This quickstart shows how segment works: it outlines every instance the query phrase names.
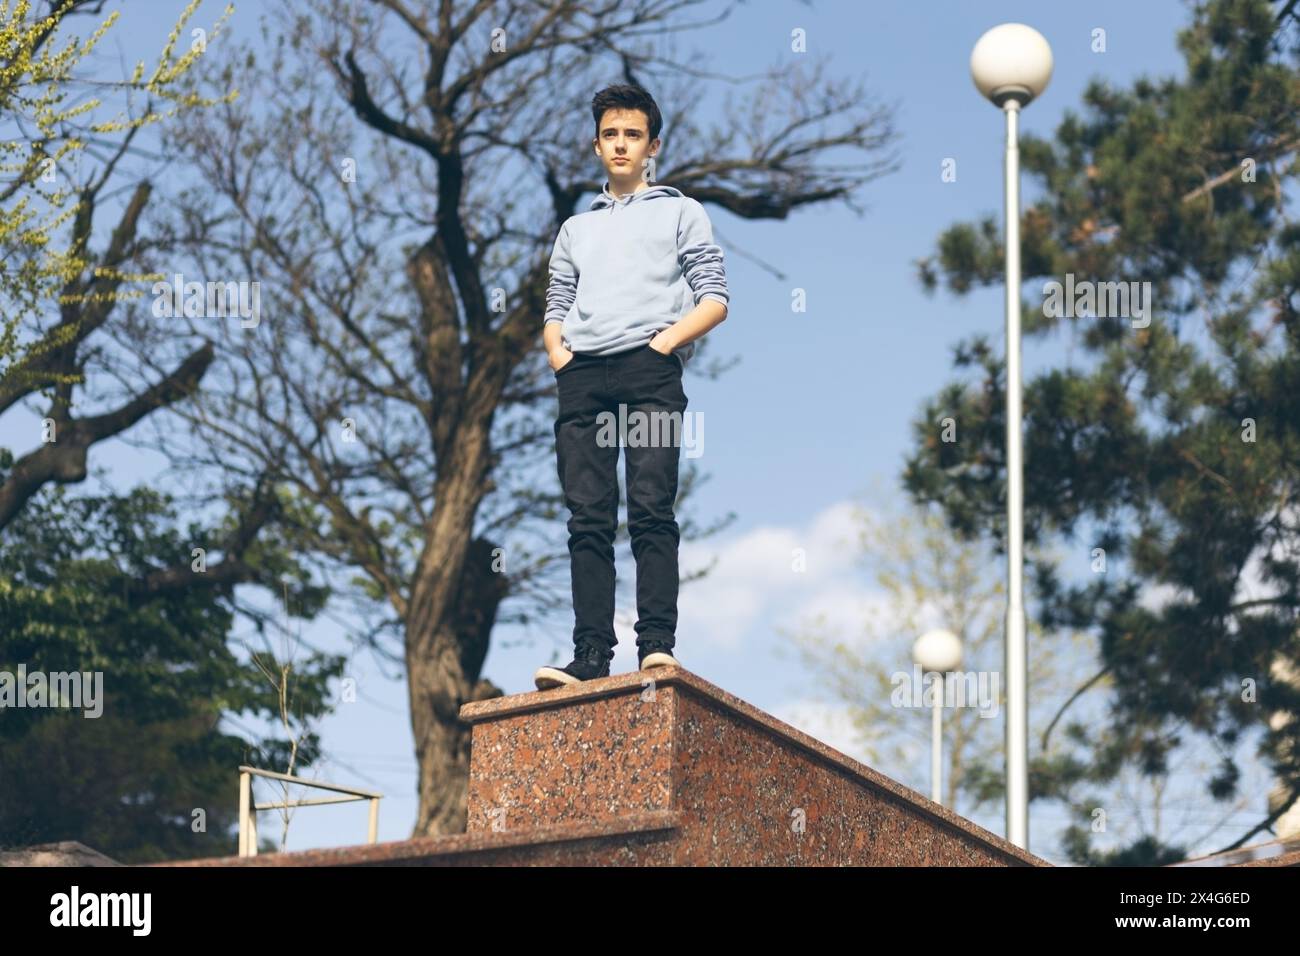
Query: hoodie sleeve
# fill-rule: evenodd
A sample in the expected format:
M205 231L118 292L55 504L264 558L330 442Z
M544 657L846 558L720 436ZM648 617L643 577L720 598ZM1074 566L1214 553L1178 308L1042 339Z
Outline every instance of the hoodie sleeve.
M554 321L563 321L575 301L578 277L577 269L571 257L569 241L568 225L567 220L557 236L549 263L549 279L547 292L544 324Z
M722 249L713 242L711 222L703 206L696 200L686 196L678 229L678 258L684 275L693 292L696 306L705 298L713 299L727 305L729 298Z

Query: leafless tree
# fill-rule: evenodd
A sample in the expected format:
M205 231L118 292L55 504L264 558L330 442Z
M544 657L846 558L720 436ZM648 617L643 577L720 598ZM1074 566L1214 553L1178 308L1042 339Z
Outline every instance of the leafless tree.
M175 155L199 170L202 186L178 190L158 235L189 245L194 279L261 282L262 321L183 315L165 323L143 317L128 337L144 361L157 364L198 338L212 343L219 373L205 379L198 400L184 404L191 441L160 437L180 467L242 469L284 484L320 518L301 522L302 545L337 566L363 572L353 596L387 606L368 638L381 653L388 633L400 638L419 768L418 836L465 829L470 730L457 718L462 704L502 693L480 675L495 624L532 621L567 606L567 553L556 545L562 499L538 477L554 473L554 385L540 344L549 252L559 227L603 181L591 152L590 96L608 82L637 81L653 91L665 114L665 146L657 179L744 219L782 219L801 206L851 201L856 187L893 169L891 109L869 102L860 86L824 79L825 63L806 69L796 53L757 76L730 79L711 72L706 51L675 62L664 48L682 31L713 27L712 42L728 42L733 4L695 21L698 0L618 2L310 2L284 3L263 31L263 48L231 64L221 79L241 87L239 103L187 119ZM728 87L722 121L705 131L692 116L703 85ZM684 518L684 538L717 532ZM690 468L681 483L684 499L700 477ZM733 103L732 87L750 87L744 103ZM177 260L157 260L155 267L170 273Z

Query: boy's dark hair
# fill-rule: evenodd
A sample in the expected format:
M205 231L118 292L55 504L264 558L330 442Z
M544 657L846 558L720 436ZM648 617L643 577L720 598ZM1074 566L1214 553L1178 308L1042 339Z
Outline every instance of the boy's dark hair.
M630 84L620 84L607 87L596 93L592 101L592 109L597 138L600 134L600 123L605 111L612 109L638 109L643 111L648 119L650 141L658 138L662 125L662 119L659 109L652 96L641 86Z

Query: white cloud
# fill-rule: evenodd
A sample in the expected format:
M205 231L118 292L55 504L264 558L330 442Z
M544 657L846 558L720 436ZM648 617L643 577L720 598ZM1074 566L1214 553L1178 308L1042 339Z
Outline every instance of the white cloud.
M898 631L892 620L891 601L884 592L868 590L849 581L831 582L809 595L787 611L773 619L774 626L793 632L814 631L856 648L861 648L878 639L887 637Z
M859 554L862 503L842 500L823 509L802 528L761 526L725 542L682 542L681 565L684 574L716 562L706 577L683 588L679 597L679 638L734 652L759 628L797 632L816 627L818 631L857 648L902 632L907 626L899 619L891 598L873 584ZM936 608L922 609L922 628L943 626ZM620 644L636 641L631 624L618 629ZM795 549L803 549L804 570L795 570ZM635 621L634 609L621 609L620 617Z
M678 639L691 647L705 647L729 653L780 634L814 633L864 652L873 643L910 632L913 628L902 619L892 598L874 583L859 551L863 510L876 522L881 518L859 501L847 500L827 506L802 527L761 526L725 541L682 542L681 567L685 574L712 564L712 570L702 579L680 589ZM615 624L618 646L629 660L635 656L635 605L618 609ZM935 605L921 607L916 626L918 632L947 625ZM805 564L802 572L794 569L796 549L803 549Z
M806 699L796 699L781 703L771 712L773 716L840 752L864 763L863 756L859 748L858 735L852 724L850 707L846 704L830 703Z
M856 502L844 501L832 505L821 512L815 517L810 530L810 537L817 552L846 559L842 563L848 564L856 555L862 523L862 512L870 511Z
M705 578L682 589L679 601L679 617L691 640L701 640L728 649L736 649L757 622L784 619L794 624L789 609L793 604L801 614L824 612L837 623L860 633L862 616L874 610L864 586L854 581L858 523L854 519L854 502L841 502L824 509L803 529L764 526L750 531L718 547L708 542L683 542L681 556L683 571L705 567L716 557L716 564ZM795 571L796 549L803 549L805 570Z

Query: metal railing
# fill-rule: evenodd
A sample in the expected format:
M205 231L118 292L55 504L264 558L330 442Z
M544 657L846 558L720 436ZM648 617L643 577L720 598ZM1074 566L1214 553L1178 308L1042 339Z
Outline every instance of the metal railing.
M382 794L353 787L348 787L240 765L239 845L238 857L257 856L257 837L256 812L262 810L341 803L364 799L370 801L368 843L373 844L377 842L379 800ZM286 800L282 803L252 803L252 775L338 792L346 795L302 800Z

